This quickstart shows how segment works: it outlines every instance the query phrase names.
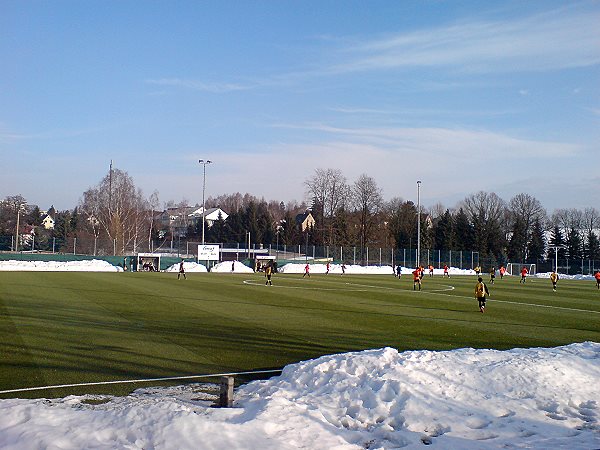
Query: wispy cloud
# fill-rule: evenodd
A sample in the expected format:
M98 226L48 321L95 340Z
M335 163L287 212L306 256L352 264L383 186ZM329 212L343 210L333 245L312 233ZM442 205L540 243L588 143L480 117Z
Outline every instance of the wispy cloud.
M465 22L448 26L395 34L359 43L339 49L339 62L328 69L331 73L417 67L455 67L457 71L490 72L534 71L560 69L596 65L600 63L600 12L597 8L592 11L580 11L576 9L565 8L514 20L478 21Z
M366 145L406 156L416 152L432 156L449 156L453 158L461 157L468 158L474 155L485 153L487 159L503 159L509 157L529 158L552 157L572 157L577 155L582 149L577 145L569 143L523 139L505 134L482 130L456 129L436 127L346 128L322 124L308 124L292 125L280 124L274 126L286 128L304 129L325 135L336 136L348 143Z
M217 94L220 93L225 93L235 91L239 91L252 89L255 85L234 83L214 82L206 82L198 80L174 78L163 78L161 79L150 79L146 80L146 83L159 86L164 86L188 89L199 91L203 91Z

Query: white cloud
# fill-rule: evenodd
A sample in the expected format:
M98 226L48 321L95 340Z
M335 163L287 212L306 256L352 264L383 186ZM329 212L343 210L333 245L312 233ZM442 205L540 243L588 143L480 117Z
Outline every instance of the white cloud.
M399 68L448 66L460 71L489 72L505 72L551 70L596 65L600 63L600 15L600 11L579 11L566 8L513 20L481 21L466 22L454 25L395 34L347 47L340 52L341 61L330 68L330 72L343 72Z
M213 82L209 83L198 80L174 78L164 78L160 79L150 79L145 81L149 84L161 86L166 86L182 88L213 93L222 93L252 89L252 86L248 84L247 85L234 83Z
M508 135L483 131L424 128L352 129L318 125L301 126L316 132L312 143L282 142L260 150L250 149L233 153L227 151L211 155L215 162L207 176L207 195L239 192L248 192L259 197L281 200L303 199L305 192L304 183L314 172L316 168L339 168L352 183L363 173L374 177L387 199L397 196L410 199L416 189L415 180L423 179L423 200L432 204L440 200L451 206L469 194L478 190L495 191L502 197L510 198L519 185L530 186L522 181L548 173L556 173L556 168L560 166L560 175L566 178L586 172L577 155L584 150L574 144L520 139ZM174 192L184 190L183 184L201 186L200 171L194 180L184 179L181 187L169 186ZM560 191L553 200L560 201ZM555 205L549 202L549 209Z

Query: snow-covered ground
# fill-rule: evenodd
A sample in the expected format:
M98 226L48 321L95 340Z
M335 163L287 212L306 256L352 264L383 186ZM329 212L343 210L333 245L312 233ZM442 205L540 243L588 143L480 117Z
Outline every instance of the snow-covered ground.
M287 366L281 375L264 381L256 381L236 389L233 409L212 408L198 385L141 389L126 397L88 396L30 400L18 399L0 400L0 448L5 449L267 449L422 449L425 443L440 449L486 449L515 448L588 450L600 448L600 343L585 342L556 348L517 349L506 351L463 349L444 352L422 351L399 352L390 348L327 356Z
M582 274L574 275L568 275L560 273L559 274L559 279L583 280L595 280L594 275L580 275ZM533 277L540 278L550 278L551 271L546 273L538 273Z
M194 262L184 261L184 272L197 272L206 273L208 269L204 265ZM165 268L165 272L179 272L179 263L176 263L166 269Z
M253 270L242 263L238 261L225 261L215 265L211 268L211 272L226 273L254 273ZM233 272L232 269L232 263L233 265Z
M18 261L14 260L0 261L0 271L69 271L80 272L84 271L97 272L120 272L124 271L121 267L115 266L105 261L104 260L93 260L71 261Z
M348 264L345 268L345 274L388 275L394 275L394 269L391 265L371 266L352 265ZM306 263L288 263L277 269L279 273L284 273L304 274ZM326 273L326 264L309 264L309 273L322 274ZM449 275L475 275L474 271L470 269L449 268ZM330 274L342 274L342 266L339 264L330 264ZM401 275L410 275L416 269L411 267L401 267ZM434 269L434 275L443 275L443 269ZM429 274L428 269L425 269L425 275Z

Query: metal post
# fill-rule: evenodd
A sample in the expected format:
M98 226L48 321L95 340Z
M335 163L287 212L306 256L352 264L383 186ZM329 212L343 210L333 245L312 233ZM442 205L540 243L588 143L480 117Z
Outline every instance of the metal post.
M19 203L17 207L17 217L16 228L15 247L15 252L18 252L19 238L19 230L20 214L21 204Z
M421 236L420 238L421 233L420 214L421 214L420 199L420 189L421 181L417 181L418 195L418 203L417 201L418 207L418 225L417 229L418 233L417 240L417 261L416 266L420 268L420 260L421 262L420 256Z
M201 159L200 158L199 163L203 165L203 179L202 202L202 245L206 244L205 243L205 193L206 169L206 165L212 163L212 161L210 160L205 160Z

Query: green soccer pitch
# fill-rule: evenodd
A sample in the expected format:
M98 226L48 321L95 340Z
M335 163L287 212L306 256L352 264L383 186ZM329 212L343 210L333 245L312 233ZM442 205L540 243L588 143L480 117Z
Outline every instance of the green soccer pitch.
M485 314L480 313L474 295L475 277L465 276L424 278L421 292L413 291L412 276L403 276L400 280L390 275L314 275L274 274L272 286L264 286L265 278L259 274L187 273L187 280L177 280L177 273L88 273L0 272L0 391L45 386L276 369L287 364L328 354L391 346L401 351L416 349L445 350L464 347L505 349L517 347L549 347L584 341L600 342L600 294L593 281L559 280L557 292L552 292L550 280L531 278L523 285L519 283L520 277L506 277L489 286L491 291ZM92 392L123 394L146 384L114 384L0 394L0 398L17 397L51 397Z

